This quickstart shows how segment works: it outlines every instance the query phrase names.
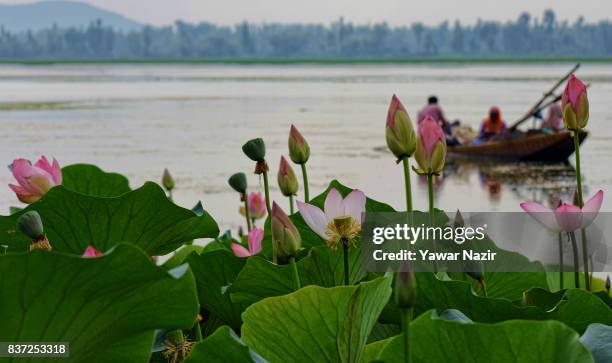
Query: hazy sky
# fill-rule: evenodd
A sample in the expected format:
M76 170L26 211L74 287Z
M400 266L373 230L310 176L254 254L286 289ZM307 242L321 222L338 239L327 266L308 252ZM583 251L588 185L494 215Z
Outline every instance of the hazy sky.
M233 24L246 19L251 22L319 22L328 23L342 16L353 22L366 23L385 21L393 25L410 24L416 21L421 21L427 24L436 24L447 19L458 19L464 23L473 23L479 18L485 19L504 20L515 19L522 10L539 15L547 8L553 8L560 19L576 19L578 15L582 15L589 21L594 21L612 18L612 0L436 0L241 0L85 0L91 4L118 12L139 21L155 24L168 24L179 18L190 22L207 21L224 24ZM0 3L29 3L33 0L0 0Z

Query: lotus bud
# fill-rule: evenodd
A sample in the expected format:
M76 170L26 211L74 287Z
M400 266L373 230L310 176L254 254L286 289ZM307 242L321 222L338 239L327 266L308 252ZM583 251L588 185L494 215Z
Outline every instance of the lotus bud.
M310 154L310 150L309 145L302 135L294 125L291 125L291 127L288 141L289 153L291 159L294 163L299 164L304 164L308 161Z
M21 232L29 237L33 240L37 240L44 236L44 230L41 218L37 211L29 211L22 214L17 220L17 229Z
M276 245L278 258L284 260L288 259L290 257L295 257L297 253L301 248L301 237L297 229L283 210L274 202L273 204L271 222L273 240Z
M165 168L163 173L162 180L162 184L167 191L171 191L173 190L175 186L175 182L172 176L168 170L169 169Z
M611 282L609 274L606 279L605 286L607 292L610 293L611 286Z
M37 201L53 187L62 183L62 172L58 162L54 158L52 164L45 156L41 156L39 160L33 165L28 160L22 159L16 159L9 167L18 184L9 184L9 187L13 190L20 201L27 204L33 203Z
M91 257L98 257L103 256L103 253L91 245L87 247L82 255L82 257L88 258Z
M420 167L415 171L422 175L430 175L440 173L443 169L447 151L446 139L442 129L432 117L428 116L420 123L418 129L419 137L414 157Z
M298 190L298 182L295 173L290 165L283 156L281 156L279 169L278 174L278 184L281 191L284 196L291 196L296 194Z
M455 228L459 227L463 227L465 226L465 222L463 217L459 210L457 210L454 220L453 225Z
M395 277L394 296L395 304L401 309L410 309L415 304L417 293L415 273L407 262L402 264L401 269L402 271L398 272Z
M589 104L587 94L587 87L583 82L572 74L569 78L566 87L562 96L562 104L564 125L569 130L576 131L585 127L587 124L589 116Z
M228 179L228 184L237 192L242 194L243 196L246 192L247 186L247 179L245 174L241 172L234 174Z
M388 111L385 132L387 145L391 152L400 160L403 158L412 156L415 151L417 144L417 139L410 117L402 104L395 94L393 96Z

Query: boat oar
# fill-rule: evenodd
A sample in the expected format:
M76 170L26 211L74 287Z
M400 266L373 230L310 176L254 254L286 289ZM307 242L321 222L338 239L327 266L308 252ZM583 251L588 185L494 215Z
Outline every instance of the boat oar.
M553 85L550 90L543 94L543 95L534 106L532 106L528 112L522 117L516 121L508 128L507 132L512 132L520 125L531 118L532 116L545 107L546 106L542 106L547 99L551 96L554 96L554 92L580 67L580 63L577 63L573 68ZM558 101L562 96L556 96L555 99L557 101L551 101L545 105L550 105L553 103Z

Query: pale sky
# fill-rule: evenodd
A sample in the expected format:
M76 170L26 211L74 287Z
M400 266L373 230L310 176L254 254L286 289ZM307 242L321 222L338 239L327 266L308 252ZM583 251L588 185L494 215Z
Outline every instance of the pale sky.
M285 22L328 23L343 15L347 20L358 23L371 23L385 21L392 25L408 25L418 20L428 24L437 24L442 21L459 19L463 23L473 23L479 18L490 20L515 20L522 10L540 16L545 9L552 8L559 18L573 21L582 14L588 22L612 18L612 0L435 0L260 0L83 0L93 5L117 12L141 22L159 25L171 23L178 19L193 22L208 21L220 24L233 24L246 20L257 23L270 22ZM29 3L33 0L0 0L0 3Z

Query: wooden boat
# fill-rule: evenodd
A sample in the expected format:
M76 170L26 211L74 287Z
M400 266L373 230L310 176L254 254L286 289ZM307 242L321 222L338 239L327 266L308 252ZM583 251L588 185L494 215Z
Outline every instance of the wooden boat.
M530 161L565 162L574 151L574 140L569 132L563 132L548 134L533 130L530 131L519 135L514 134L512 138L492 141L477 145L460 145L449 147L448 151L451 156L478 159L492 159L512 161ZM579 135L580 144L588 136L587 132L581 131Z

